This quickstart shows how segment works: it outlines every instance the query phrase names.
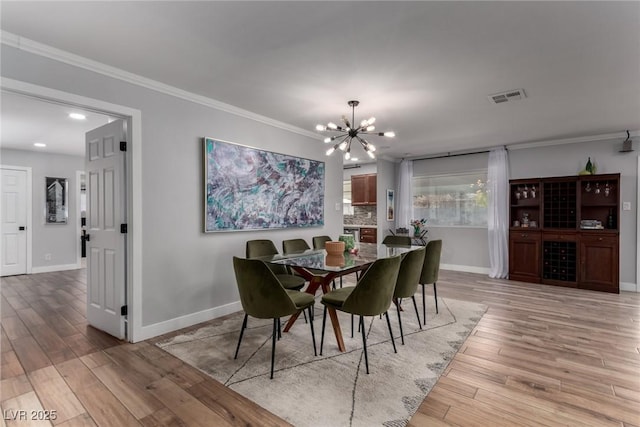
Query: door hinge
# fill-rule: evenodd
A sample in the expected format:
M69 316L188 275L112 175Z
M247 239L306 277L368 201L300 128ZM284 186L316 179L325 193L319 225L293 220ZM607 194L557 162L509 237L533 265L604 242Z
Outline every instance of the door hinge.
M120 141L120 151L126 152L127 150L127 142L125 141Z
M120 229L120 231L122 234L126 234L127 232L127 224L125 223L126 224L121 224Z
M121 316L125 316L128 315L128 307L127 305L123 305L122 307L121 305L121 311L120 309Z

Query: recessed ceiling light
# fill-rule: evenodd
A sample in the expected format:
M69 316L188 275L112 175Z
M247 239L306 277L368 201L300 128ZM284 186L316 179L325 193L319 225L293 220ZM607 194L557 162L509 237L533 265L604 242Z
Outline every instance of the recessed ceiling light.
M46 145L45 143L35 143L33 145L36 147L42 148L47 146Z
M87 117L83 114L77 113L71 113L70 112L69 117L76 120L85 120L86 118Z

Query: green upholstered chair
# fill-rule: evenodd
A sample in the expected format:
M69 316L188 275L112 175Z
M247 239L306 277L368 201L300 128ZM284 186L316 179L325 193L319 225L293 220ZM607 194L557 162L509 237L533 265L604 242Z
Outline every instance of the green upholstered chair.
M269 267L274 273L278 279L286 289L299 290L303 288L306 282L302 277L291 274L284 265L268 264ZM258 240L250 240L246 242L246 258L250 259L264 256L277 255L278 252L274 244L271 240L263 239Z
M313 244L313 248L314 250L325 249L325 243L328 241L332 241L331 237L324 235L322 236L316 236L312 238Z
M244 331L247 325L248 316L263 319L273 319L273 329L270 378L273 378L276 339L279 329L280 317L290 315L308 309L310 316L315 300L313 295L297 291L285 289L271 270L264 261L233 257L233 264L241 302L245 314L234 358L237 358ZM314 355L317 355L313 322L309 322L310 326L314 350Z
M415 297L424 262L426 248L422 248L408 252L405 254L402 260L399 271L395 287L393 298L396 304L401 340L404 346L404 340L401 317L400 300L403 298L411 298L413 303L419 327L422 329Z
M351 314L359 315L360 328L362 335L363 346L365 358L366 372L369 373L364 316L375 316L385 314L386 319L394 351L397 352L387 311L391 304L401 260L400 255L394 257L378 259L370 266L362 276L355 287L346 287L329 292L322 297L321 301L324 306L322 334L320 350L320 354L322 355L327 308L331 308Z
M424 320L424 324L426 324L425 284L433 283L436 313L438 313L438 307L436 283L438 279L442 246L442 240L432 240L427 243L425 257L419 283L421 284L422 288L423 312Z
M408 246L412 244L411 239L409 236L395 236L389 235L384 238L382 243L384 244L393 245L404 245Z
M311 249L307 243L304 239L290 239L282 241L283 251L284 255L289 254L296 252L300 252Z

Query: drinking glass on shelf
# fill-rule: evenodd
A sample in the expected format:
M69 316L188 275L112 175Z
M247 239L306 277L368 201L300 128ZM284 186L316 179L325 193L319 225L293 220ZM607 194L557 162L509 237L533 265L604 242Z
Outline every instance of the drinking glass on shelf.
M520 200L521 196L521 194L520 187L517 187L517 189L515 193L515 196L517 200Z
M604 193L605 197L608 197L610 193L610 188L609 183L607 183L605 184Z
M535 186L532 186L531 191L530 189L531 198L536 198L536 190Z
M601 190L600 189L599 183L596 183L596 186L594 192L596 194L600 194Z
M525 199L529 198L528 197L528 189L527 185L525 185L523 190L522 193L522 197Z
M586 187L585 185L585 190L586 192L590 192L591 190L590 182L587 182Z

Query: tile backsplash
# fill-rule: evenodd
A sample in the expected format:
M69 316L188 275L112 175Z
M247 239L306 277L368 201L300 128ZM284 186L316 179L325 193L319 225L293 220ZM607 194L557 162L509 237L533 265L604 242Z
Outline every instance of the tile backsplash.
M343 221L345 225L370 225L377 226L377 215L376 217L377 207L375 206L354 206L354 215L344 215ZM368 215L371 214L371 217Z

